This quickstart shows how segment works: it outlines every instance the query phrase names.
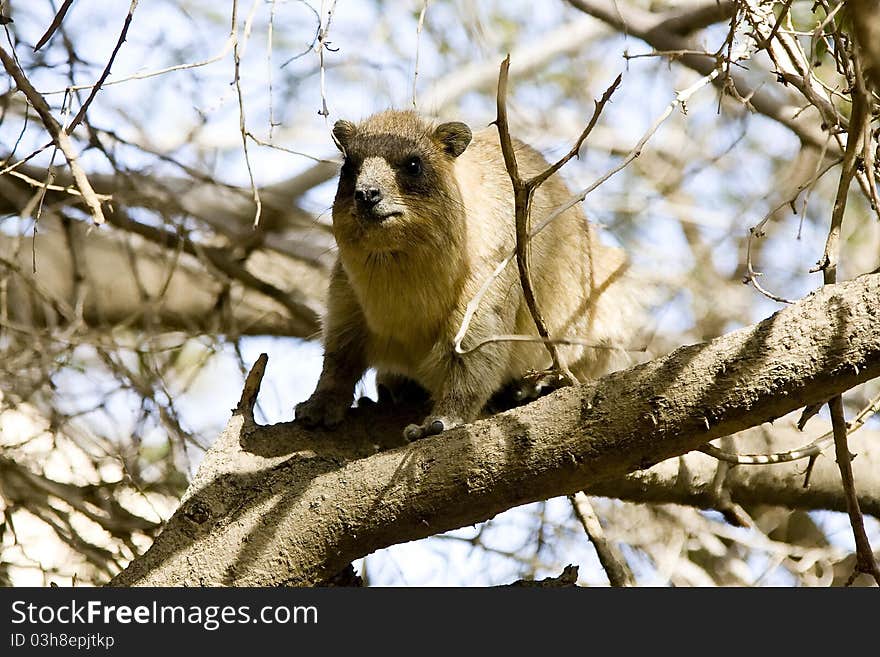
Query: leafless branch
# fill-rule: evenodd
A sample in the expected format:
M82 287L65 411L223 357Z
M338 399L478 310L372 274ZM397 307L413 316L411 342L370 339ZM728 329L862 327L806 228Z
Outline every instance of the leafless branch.
M857 497L851 462L853 455L850 454L847 443L847 430L841 395L836 395L829 403L833 428L836 458L840 471L847 502L847 508L856 544L856 573L865 573L871 575L880 587L880 570L875 559L865 530L864 521Z
M635 579L623 556L615 546L606 537L600 522L587 495L582 491L568 497L574 512L596 550L600 562L605 571L611 585L615 587L628 587L635 586Z
M34 46L34 51L38 51L47 42L61 25L68 11L72 5L74 0L64 0L61 6L58 10L50 25L45 32Z
M532 238L563 213L585 199L590 193L627 166L640 155L645 145L675 109L685 104L692 95L709 83L719 74L720 69L715 69L712 73L702 78L687 88L677 93L667 107L656 119L620 163L616 165L589 186L577 193L551 212L533 229L528 232L528 239ZM466 349L462 347L462 342L467 333L471 321L487 292L498 277L518 253L514 250L508 254L506 258L500 262L467 305L460 328L454 339L454 347L457 353L464 354L474 351L489 343L509 338L510 336L497 337L493 336L482 340ZM540 336L536 340L550 344L549 336ZM573 340L571 344L581 344ZM643 347L630 350L644 349Z
M89 107L109 74L116 57L122 45L125 41L133 16L134 11L138 5L138 0L131 0L130 7L124 21L123 27L109 59L96 83L91 89L86 101L82 105L72 121L68 125L66 129L67 134L71 134L74 130L85 117Z
M103 224L105 220L100 201L97 197L85 173L78 163L78 156L74 146L67 133L53 116L50 108L43 97L32 85L13 57L8 54L4 48L0 45L0 58L6 70L40 116L47 130L66 157L69 167L83 198L90 210L96 224Z

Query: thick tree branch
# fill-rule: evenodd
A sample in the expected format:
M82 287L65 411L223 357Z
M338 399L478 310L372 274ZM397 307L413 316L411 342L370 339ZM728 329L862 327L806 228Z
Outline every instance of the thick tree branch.
M149 551L113 580L114 585L238 585L315 584L336 573L353 560L385 546L420 538L487 519L513 506L576 492L687 452L709 441L773 420L806 405L817 403L880 375L880 274L826 287L757 324L584 385L566 388L524 407L413 444L401 446L399 430L411 419L400 411L384 417L375 409L356 410L337 432L308 432L291 423L253 428L236 412L204 461L180 507Z

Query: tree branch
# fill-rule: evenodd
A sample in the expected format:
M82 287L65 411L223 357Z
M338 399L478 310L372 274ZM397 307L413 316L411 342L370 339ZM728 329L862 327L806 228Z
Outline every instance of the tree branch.
M51 308L58 305L76 306L75 261L70 249L75 248L87 286L82 318L92 327L121 324L148 312L161 323L163 330L183 329L228 334L265 334L312 338L319 328L317 320L326 290L326 271L273 252L257 251L244 263L237 263L229 250L194 245L176 234L143 224L137 224L144 234L131 237L134 263L126 255L126 234L95 232L87 235L88 224L76 221L69 225L72 247L59 221L49 214L41 219L39 236L22 238L0 235L0 258L8 262L0 270L12 269L13 273L7 280L9 320L30 328L47 326L60 319ZM131 222L119 210L111 216L114 223ZM152 304L145 306L139 291L145 290ZM42 298L32 292L36 284L43 292ZM35 257L37 272L32 271L31 256ZM175 259L175 249L181 249L180 257Z
M666 16L654 14L623 3L607 3L596 0L568 0L569 4L609 25L619 31L645 41L657 51L666 52L692 50L692 43L674 30L666 29L670 25L678 25ZM827 148L832 157L838 155L839 150L833 141L829 143L828 133L820 129L819 122L795 105L780 99L778 94L762 87L753 89L744 77L731 71L729 78L740 97L748 98L750 104L755 110L787 127L805 143L820 149ZM685 54L675 60L703 75L707 75L717 67L716 58L707 55ZM728 78L723 76L714 82L722 86ZM675 20L682 21L681 14L675 14Z
M584 529L595 550L612 587L631 587L636 585L635 579L625 559L619 550L606 536L599 520L587 495L582 491L568 497L574 512Z
M292 423L247 429L244 415L236 412L204 461L181 505L153 546L110 583L117 585L232 585L315 584L342 570L350 562L377 549L479 522L520 504L576 492L695 449L706 442L775 419L804 406L824 400L880 375L880 275L828 286L759 323L702 344L683 347L669 355L585 385L566 388L524 407L406 446L399 431L420 409L381 415L381 407L354 410L337 432L307 431Z
M100 201L97 197L85 173L79 164L77 154L69 135L54 117L48 104L40 93L35 89L17 63L13 55L9 55L0 45L0 60L7 72L14 80L18 88L27 98L39 115L44 125L55 143L65 156L74 179L84 200L92 214L96 224L102 224L105 220Z
M770 505L794 509L812 510L821 509L847 512L847 503L832 449L819 456L811 470L808 487L805 483L807 467L806 462L792 462L770 465L737 466L729 469L724 481L724 487L733 502L742 506ZM717 503L712 483L719 465L715 459L698 452L691 452L676 459L669 459L646 470L635 472L624 477L599 482L588 487L589 494L614 498L639 503L678 504L713 510ZM859 482L859 504L866 513L880 517L880 434L864 429L849 438L851 449L859 455L852 463L854 479ZM803 442L804 434L794 428L775 425L767 429L755 428L736 436L738 448L759 451L774 451L790 448Z
M863 516L859 506L852 466L853 455L850 454L847 439L847 430L841 395L836 395L829 404L834 432L836 461L840 470L843 485L847 499L848 513L853 531L856 548L856 565L853 575L853 580L858 573L870 574L880 587L880 569L877 564L865 529Z

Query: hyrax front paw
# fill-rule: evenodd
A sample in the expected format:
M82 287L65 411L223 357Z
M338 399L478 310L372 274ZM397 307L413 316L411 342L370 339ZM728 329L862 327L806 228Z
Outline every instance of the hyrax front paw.
M295 409L295 420L310 428L322 426L326 428L333 428L341 422L351 404L350 397L330 392L324 392L316 391L308 400L297 405Z
M464 424L463 420L446 416L428 416L421 425L415 424L411 424L406 427L404 431L404 436L407 440L412 441L426 437L436 435Z

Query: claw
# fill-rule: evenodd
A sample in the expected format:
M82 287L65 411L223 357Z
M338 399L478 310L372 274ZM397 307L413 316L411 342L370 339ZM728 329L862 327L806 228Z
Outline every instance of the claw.
M412 424L407 426L404 431L404 436L407 440L412 441L426 437L440 434L464 423L447 417L427 417L422 425Z

